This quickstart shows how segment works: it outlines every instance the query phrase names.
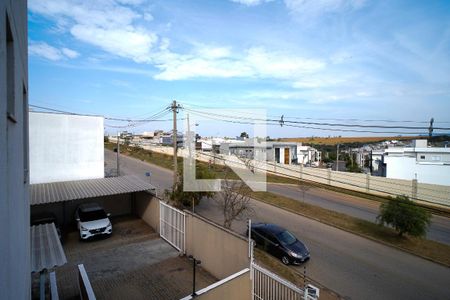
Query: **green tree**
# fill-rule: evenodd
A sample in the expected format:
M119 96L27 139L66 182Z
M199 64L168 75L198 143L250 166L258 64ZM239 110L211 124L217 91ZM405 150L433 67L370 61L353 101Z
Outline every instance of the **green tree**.
M243 131L240 135L241 138L249 138L249 137L248 133L244 132Z
M387 202L380 205L380 213L377 219L378 223L391 225L399 234L401 236L406 233L412 236L424 236L427 228L431 220L431 214L423 208L417 205L406 196L397 196L396 199L391 199Z
M214 192L192 192L184 191L183 184L184 184L183 180L182 171L181 169L178 174L178 181L175 186L173 190L166 190L165 195L173 204L175 206L179 208L185 208L194 206L199 204L202 197L211 198L214 196ZM209 170L205 167L201 166L197 166L196 171L196 175L197 179L215 179L215 175Z

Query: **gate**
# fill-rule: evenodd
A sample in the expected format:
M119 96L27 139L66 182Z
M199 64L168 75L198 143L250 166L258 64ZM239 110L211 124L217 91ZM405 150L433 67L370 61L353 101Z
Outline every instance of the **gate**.
M169 243L181 252L184 253L185 251L185 213L161 201L160 202L160 236Z
M251 263L252 287L252 300L259 300L315 300L319 298L319 289L311 285L308 285L306 291L298 287L266 269L253 262Z

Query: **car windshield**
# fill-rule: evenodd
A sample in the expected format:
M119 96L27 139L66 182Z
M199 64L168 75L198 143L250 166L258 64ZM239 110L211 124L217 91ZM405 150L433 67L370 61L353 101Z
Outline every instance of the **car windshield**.
M282 244L285 245L290 245L296 242L297 240L295 236L288 231L287 230L278 234L277 237Z
M93 221L95 220L104 219L108 217L103 209L98 209L100 210L86 211L80 211L79 214L80 220L83 222Z

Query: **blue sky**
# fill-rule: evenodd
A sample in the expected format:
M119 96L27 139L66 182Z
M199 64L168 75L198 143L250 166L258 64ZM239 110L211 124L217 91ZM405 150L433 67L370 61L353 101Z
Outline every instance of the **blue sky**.
M234 109L249 108L267 109L267 115L316 119L380 119L426 121L434 116L437 125L448 125L450 108L450 1L294 0L240 0L188 1L104 0L88 1L66 0L29 0L29 69L30 103L65 110L119 117L146 117L162 109L174 99L195 110L201 107ZM359 136L371 134L269 126L268 135L289 137L302 136L355 135ZM235 135L244 130L250 131L249 126L199 120L198 132L203 135ZM171 129L171 122L150 123L130 130L137 132L159 128ZM357 123L374 124L360 121L352 121ZM111 126L120 124L108 121Z

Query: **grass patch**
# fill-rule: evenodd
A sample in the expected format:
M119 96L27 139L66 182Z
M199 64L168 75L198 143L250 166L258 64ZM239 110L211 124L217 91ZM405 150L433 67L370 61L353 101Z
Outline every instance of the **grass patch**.
M173 156L149 150L147 150L137 147L121 145L120 150L121 154L128 156L168 169L173 170L174 165L173 162ZM224 178L227 173L229 179L240 179L229 167L215 164L210 165L205 162L196 160L197 167L209 168L216 178ZM299 184L299 180L278 176L271 174L267 174L267 181L273 183ZM178 170L183 170L183 158L177 156ZM116 144L107 142L106 141L105 146L106 149L113 150L116 148Z
M440 263L450 267L450 246L435 241L407 236L408 237L399 237L396 231L390 228L333 211L305 203L289 198L267 192L251 192L251 197L258 200L305 216L335 227L390 245L401 249L411 253Z
M259 249L255 248L254 251L254 257L258 264L287 280L299 287L303 288L305 284L305 279L303 275L303 268L299 268L300 272L294 269L296 267L290 267L285 265L280 262L280 260L274 257ZM306 271L306 284L311 284L315 286L320 288L320 300L342 299L336 292L332 291L324 286L308 277L308 273Z

